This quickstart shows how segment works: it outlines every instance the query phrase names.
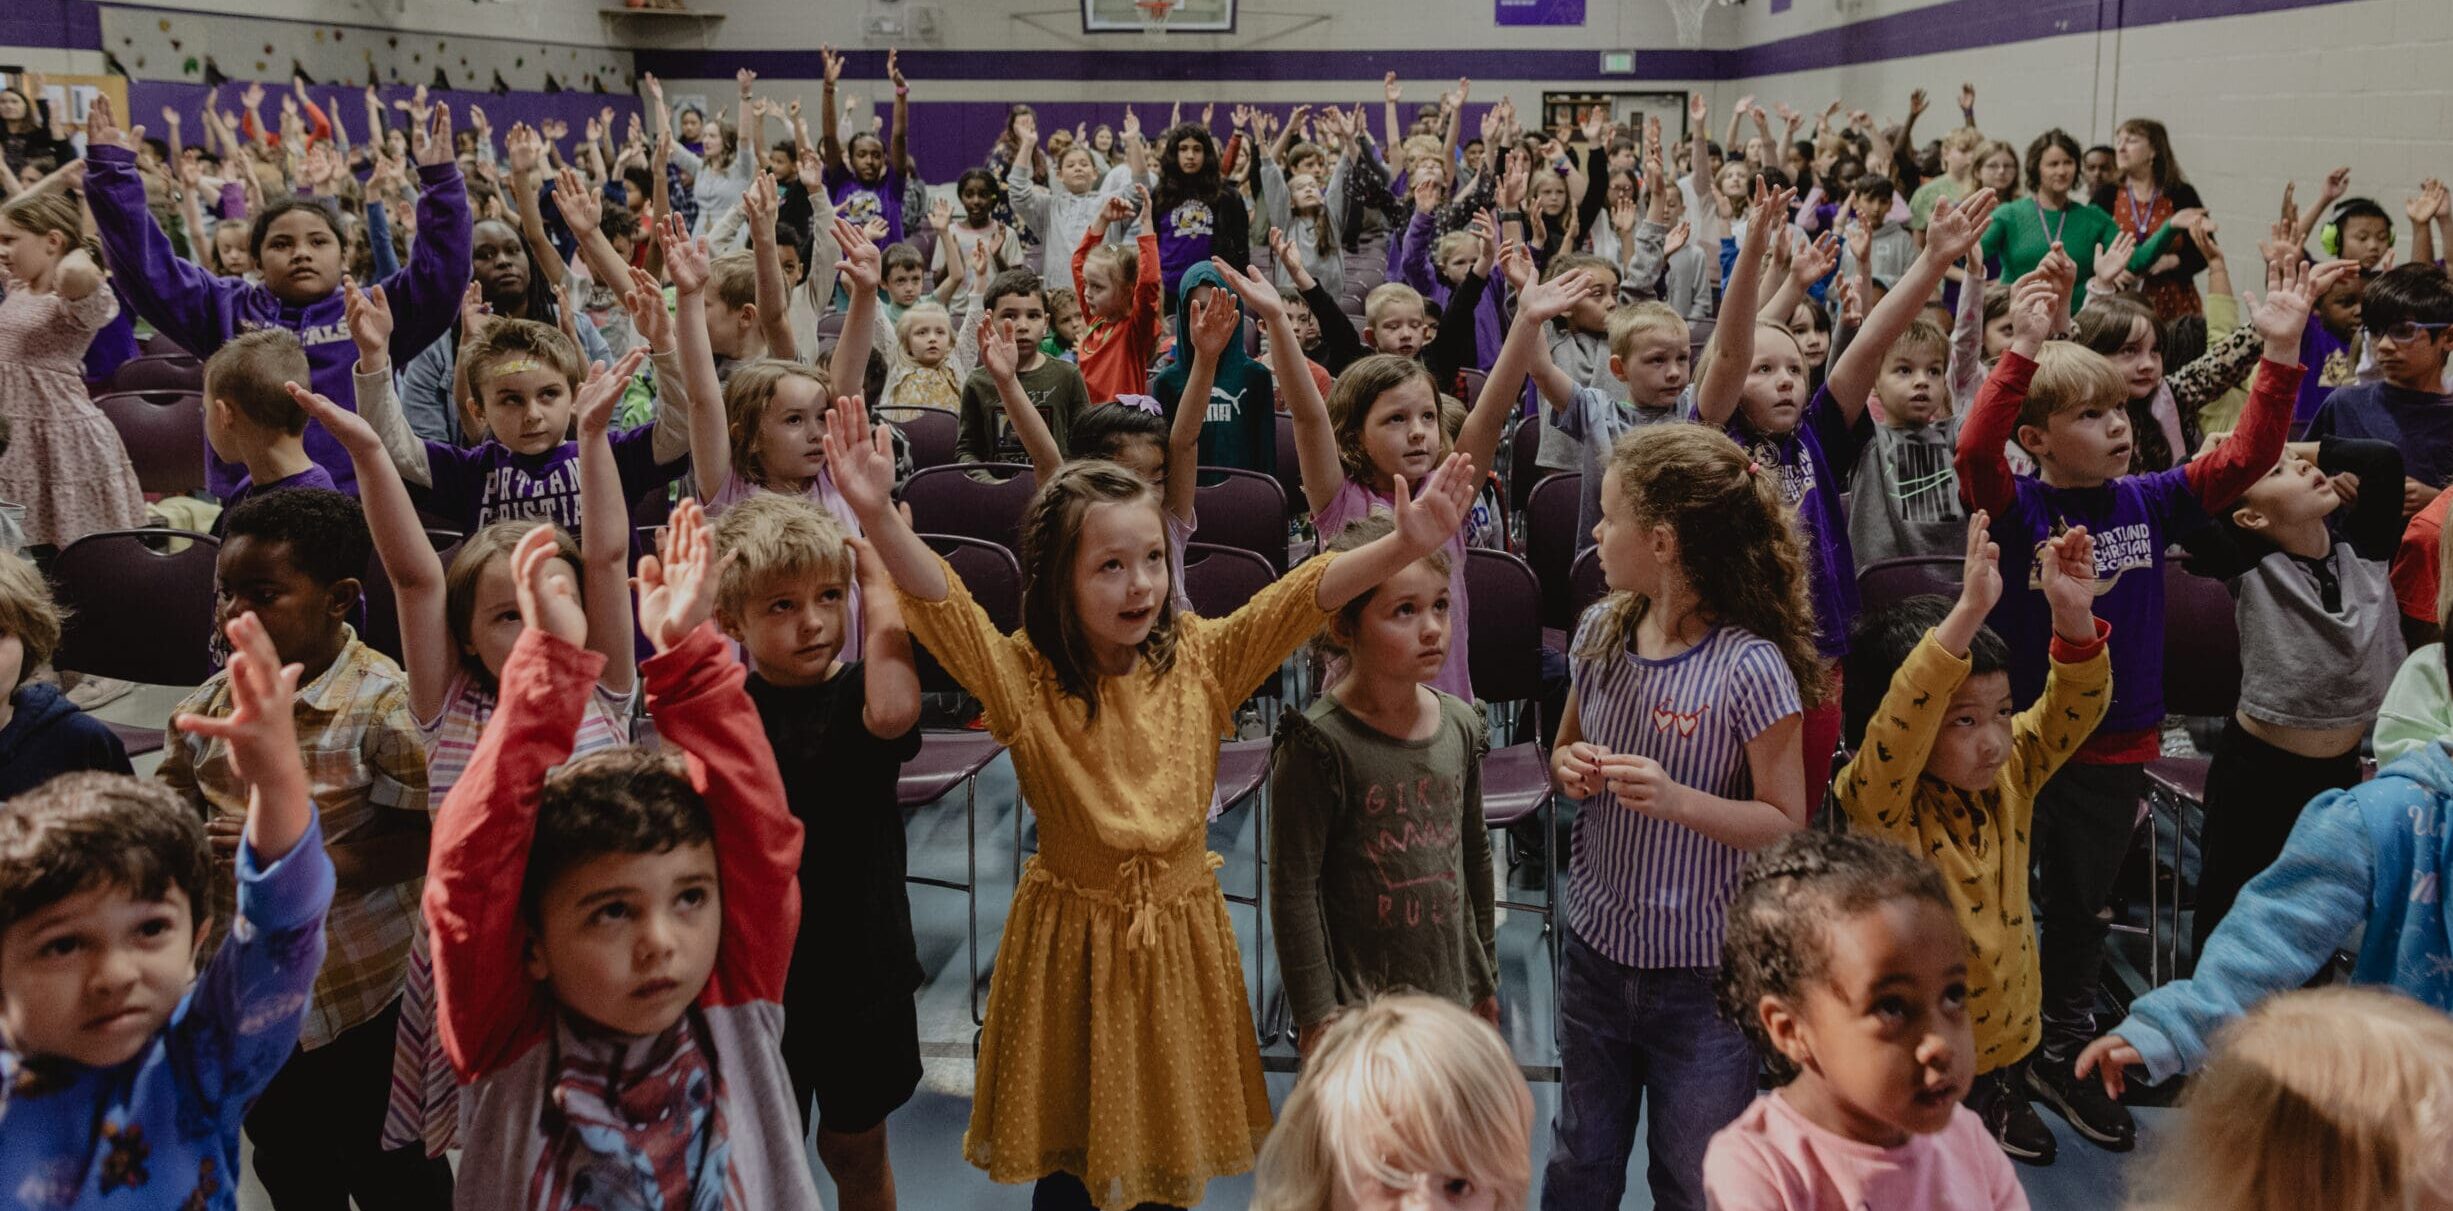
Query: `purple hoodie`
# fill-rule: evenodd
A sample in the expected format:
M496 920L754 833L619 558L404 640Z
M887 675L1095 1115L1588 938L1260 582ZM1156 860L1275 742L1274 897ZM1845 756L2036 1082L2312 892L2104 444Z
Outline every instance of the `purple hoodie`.
M355 410L352 367L358 356L344 321L344 300L340 290L300 307L284 303L263 286L214 274L176 255L167 237L151 217L132 153L105 145L90 149L86 185L89 203L115 284L145 321L197 357L209 358L223 343L245 332L275 326L296 333L309 361L311 389ZM393 365L403 366L450 329L470 277L471 218L464 185L456 163L419 167L418 235L408 266L382 283L396 322L390 349ZM355 494L354 469L346 452L322 426L310 426L305 436L306 452L328 471L339 491ZM208 488L225 499L235 488L244 468L215 459L207 449Z
M1442 324L1452 321L1444 312L1455 289L1439 275L1433 257L1441 235L1435 230L1435 216L1414 211L1402 240L1402 280L1443 308ZM1502 318L1504 283L1495 277L1474 311L1475 347L1473 366L1486 372L1493 364L1506 335L1506 325Z

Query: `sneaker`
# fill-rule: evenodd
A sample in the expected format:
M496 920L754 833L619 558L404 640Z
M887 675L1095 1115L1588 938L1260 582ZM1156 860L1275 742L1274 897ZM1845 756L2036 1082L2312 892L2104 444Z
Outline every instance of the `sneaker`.
M2110 1098L2096 1080L2077 1078L2070 1060L2057 1060L2038 1053L2026 1066L2026 1082L2032 1094L2062 1115L2079 1134L2108 1151L2126 1152L2135 1145L2135 1124L2127 1108Z
M2048 1166L2054 1163L2057 1153L2057 1141L2051 1130L2036 1111L2024 1088L2017 1081L2005 1081L1998 1104L1986 1122L2005 1154L2017 1161L2039 1166Z

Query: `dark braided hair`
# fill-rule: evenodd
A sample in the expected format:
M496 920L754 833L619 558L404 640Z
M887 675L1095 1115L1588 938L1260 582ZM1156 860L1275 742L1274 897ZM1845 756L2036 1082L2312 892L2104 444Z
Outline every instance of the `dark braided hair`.
M1794 1079L1798 1071L1770 1042L1757 1010L1767 995L1796 1004L1813 984L1829 977L1829 925L1880 904L1899 899L1926 899L1954 914L1939 870L1905 849L1880 838L1810 829L1789 835L1752 855L1743 869L1736 898L1729 911L1722 961L1716 988L1722 1014L1743 1028L1781 1084Z

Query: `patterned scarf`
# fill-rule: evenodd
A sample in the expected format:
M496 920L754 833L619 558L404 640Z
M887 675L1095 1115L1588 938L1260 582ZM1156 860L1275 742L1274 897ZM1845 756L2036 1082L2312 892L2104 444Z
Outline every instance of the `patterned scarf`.
M551 1141L533 1178L526 1205L551 1211L715 1211L726 1204L728 1145L719 1078L698 1010L692 1009L661 1034L645 1040L605 1034L562 1020L555 1025L550 1062L551 1079L540 1114L540 1130Z

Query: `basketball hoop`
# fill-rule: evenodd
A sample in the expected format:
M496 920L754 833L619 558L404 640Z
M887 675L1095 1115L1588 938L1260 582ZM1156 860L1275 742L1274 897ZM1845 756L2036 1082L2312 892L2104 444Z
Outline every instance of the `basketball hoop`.
M1143 32L1149 35L1162 35L1167 32L1169 20L1177 7L1178 0L1134 0L1135 7L1139 10Z
M1714 0L1663 0L1672 12L1676 22L1678 45L1690 48L1700 47L1704 44L1703 17Z

